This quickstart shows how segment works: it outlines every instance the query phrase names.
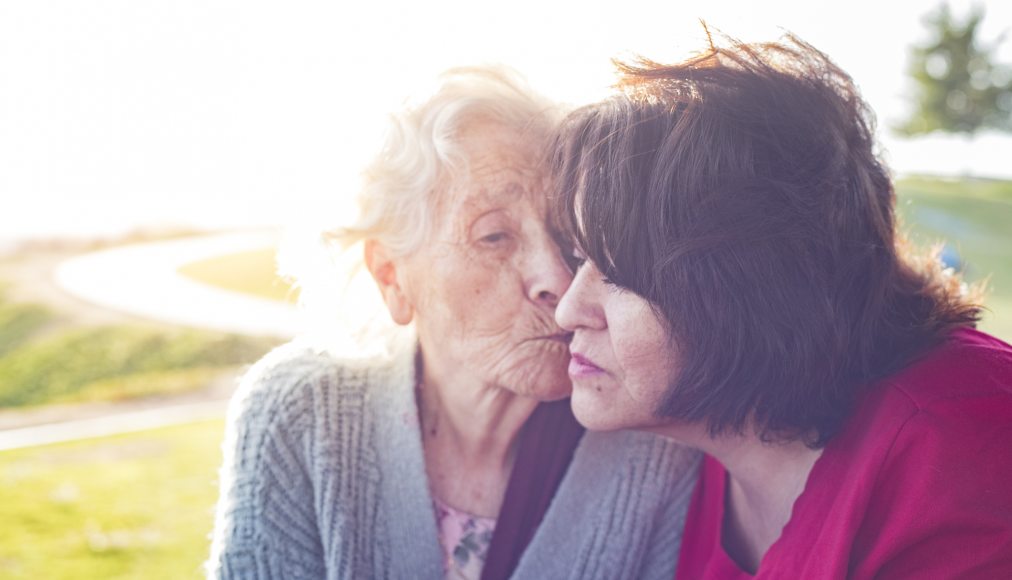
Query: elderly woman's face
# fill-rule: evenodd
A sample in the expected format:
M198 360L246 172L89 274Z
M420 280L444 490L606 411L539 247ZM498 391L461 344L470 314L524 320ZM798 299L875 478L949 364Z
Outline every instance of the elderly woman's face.
M432 240L407 259L406 292L414 308L416 325L426 364L426 376L463 376L480 384L492 385L544 401L568 396L571 388L566 369L568 362L568 336L554 321L554 311L572 276L547 225L547 176L537 168L537 152L518 135L497 126L482 125L466 133L463 143L468 159L468 176L450 184L441 200Z

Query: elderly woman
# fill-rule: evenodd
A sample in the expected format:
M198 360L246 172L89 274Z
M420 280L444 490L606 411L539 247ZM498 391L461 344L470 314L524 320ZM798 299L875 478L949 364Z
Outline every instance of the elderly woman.
M247 374L231 406L209 573L214 577L363 578L668 578L673 574L682 521L696 472L698 454L651 435L586 436L569 412L568 335L554 321L555 307L572 279L548 218L547 177L540 160L557 119L556 109L502 69L452 70L428 101L395 117L385 146L367 172L359 222L335 235L346 243L364 241L364 259L394 323L413 328L410 344L366 360L347 360L321 349L292 344L271 353Z
M646 61L624 67L623 93L572 113L558 139L556 165L562 179L560 199L584 261L555 313L561 327L574 332L571 348L572 403L577 419L590 429L642 429L663 434L706 453L681 544L678 579L784 578L1012 578L1012 347L973 328L980 311L960 289L960 281L928 260L918 261L897 233L891 179L874 153L870 117L850 78L813 47L791 38L778 44L733 44L672 67Z

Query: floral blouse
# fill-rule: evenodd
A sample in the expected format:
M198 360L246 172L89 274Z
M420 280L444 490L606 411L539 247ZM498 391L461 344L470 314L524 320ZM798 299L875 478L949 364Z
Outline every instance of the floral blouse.
M447 505L437 498L433 498L440 541L444 554L444 567L446 580L479 580L486 559L496 519L469 514Z

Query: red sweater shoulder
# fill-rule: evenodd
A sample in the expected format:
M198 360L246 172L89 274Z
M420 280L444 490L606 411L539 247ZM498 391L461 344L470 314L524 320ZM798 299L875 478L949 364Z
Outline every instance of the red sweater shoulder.
M996 338L970 328L963 328L955 331L943 344L927 353L896 374L884 380L878 387L897 390L907 397L915 409L925 409L938 402L956 398L1012 394L1012 347Z
M894 434L874 474L874 482L861 515L861 525L854 531L850 574L856 577L1012 577L1012 452L1012 347L983 333L968 329L957 331L945 344L883 383L881 397L870 396L872 408L864 404L857 412L874 414L894 404L896 424L890 421L868 426L873 432ZM835 457L853 465L859 458ZM844 436L854 439L852 431Z
M898 373L869 388L839 433L831 440L816 463L780 537L763 559L755 578L823 577L876 578L1012 578L1012 397L1012 347L975 330L957 330L948 341ZM745 578L719 545L725 471L711 458L703 470L689 514L680 562L680 577Z
M845 570L847 576L900 578L931 577L1012 577L1012 416L1012 346L970 328L955 331L946 342L869 390L842 431L829 443L811 475L802 502L812 515L820 512L839 521L813 526L847 544L847 550L836 553L836 573Z

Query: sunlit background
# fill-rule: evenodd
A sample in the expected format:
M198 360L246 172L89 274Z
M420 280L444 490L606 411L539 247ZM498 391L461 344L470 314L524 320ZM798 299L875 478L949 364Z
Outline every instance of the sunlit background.
M641 54L659 60L677 60L706 45L700 19L726 34L746 40L768 40L790 31L824 50L854 77L879 119L879 140L899 180L900 213L919 243L946 242L946 259L973 280L991 279L992 293L984 329L1012 340L1012 137L995 131L903 137L891 130L912 116L915 85L909 73L911 48L931 36L922 18L940 5L935 2L864 0L824 3L779 0L683 2L627 1L400 2L141 0L30 0L0 4L0 578L196 577L207 550L224 404L242 367L301 328L291 290L272 273L279 231L309 231L341 221L349 212L361 167L380 141L386 116L450 66L500 61L516 68L547 96L575 105L604 96L613 79L610 58ZM979 36L991 42L1012 28L1012 2L978 2L986 11ZM950 1L953 15L961 19L974 3ZM994 57L1012 63L1011 40L1000 45Z
M262 224L301 219L318 208L340 208L339 198L353 190L358 169L377 141L385 114L448 66L491 61L513 64L546 94L576 104L600 96L613 79L609 58L636 53L672 60L704 45L699 17L732 36L767 40L788 29L820 47L854 76L885 126L905 116L910 82L906 70L909 45L927 35L920 20L934 2L861 0L831 3L773 0L765 2L545 1L487 2L268 2L249 0L240 2L103 0L91 2L35 0L0 4L0 186L6 209L0 216L2 237L126 231L139 225L191 224L205 227ZM934 146L900 147L889 133L882 132L897 171L963 171L977 167ZM1012 2L986 2L985 37L993 38L1012 25ZM987 173L1012 176L1012 167L995 148L982 147L975 163ZM1005 43L1000 54L1012 61L1012 43ZM969 2L954 2L954 12L964 12Z

